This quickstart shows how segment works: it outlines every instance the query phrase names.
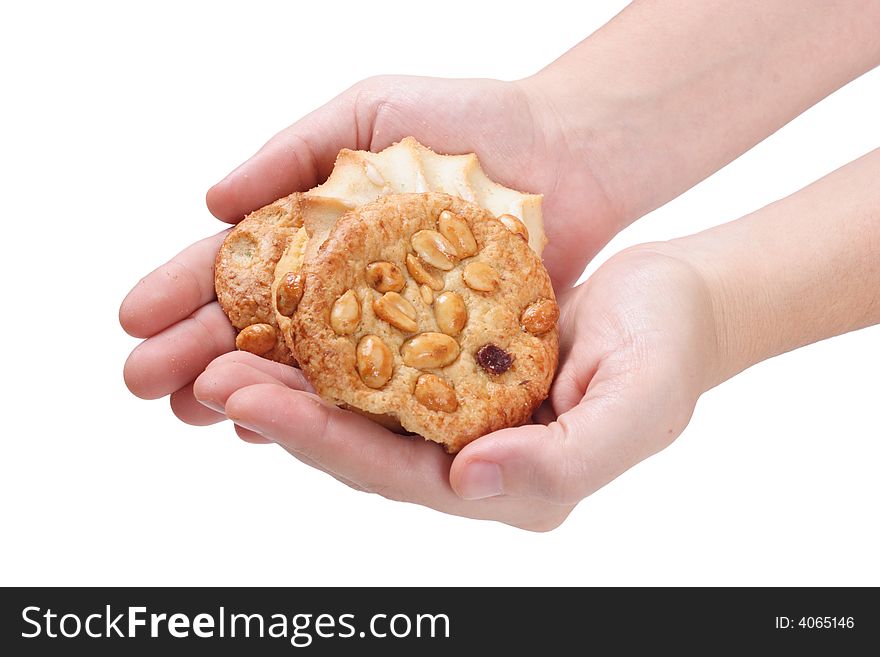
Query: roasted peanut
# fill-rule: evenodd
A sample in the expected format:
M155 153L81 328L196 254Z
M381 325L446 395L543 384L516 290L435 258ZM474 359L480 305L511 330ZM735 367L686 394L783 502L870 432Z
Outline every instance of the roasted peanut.
M559 309L556 303L550 299L543 298L536 301L529 305L521 314L521 325L525 330L534 335L540 335L549 331L554 327L559 317Z
M527 243L529 239L529 235L527 227L516 216L509 214L502 214L497 218L510 232L523 238Z
M304 289L304 277L303 272L289 272L284 275L278 285L276 292L276 308L280 314L289 317L293 315L302 297Z
M477 351L475 358L478 364L484 369L494 375L500 375L507 371L512 365L514 358L511 354L494 344L486 344Z
M339 335L348 335L354 332L357 328L360 321L360 305L357 297L352 290L348 290L335 301L330 312L330 324L335 333Z
M440 411L449 413L457 410L458 402L454 391L445 380L435 375L426 373L419 376L414 389L414 395L417 401L430 410Z
M472 289L483 292L494 292L500 284L500 278L496 270L489 265L481 262L471 262L463 270L462 275L465 283Z
M475 255L478 251L477 243L467 222L459 216L445 209L440 215L438 221L439 232L453 245L459 258L466 258Z
M389 349L380 338L374 335L366 335L358 342L356 353L356 360L358 372L365 385L372 388L380 388L386 384L393 374L393 358Z
M400 268L391 262L379 261L371 263L366 266L366 279L369 285L380 292L388 292L390 291L399 292L405 287L405 282L403 274Z
M460 295L454 292L449 291L441 294L437 297L434 307L435 318L438 326L443 333L451 336L455 336L459 334L467 321L468 314L464 301Z
M416 312L412 304L396 292L387 292L381 297L373 301L373 309L375 314L381 319L387 322L393 326L403 331L412 333L418 331L418 325L415 320L416 316Z
M272 350L276 344L276 330L271 324L259 323L250 325L241 330L237 336L235 341L236 347L240 350L249 352L259 356L264 355Z
M442 333L428 332L413 337L401 346L401 355L405 365L420 369L429 369L445 367L454 361L458 356L460 350L457 342L452 338Z
M448 271L453 268L458 254L453 244L437 231L431 230L421 230L412 235L411 241L412 247L419 257L427 263L443 271Z
M434 297L432 289L427 285L422 284L419 289L420 296L423 302L427 305L432 305Z
M407 254L406 259L406 266L408 271L415 281L421 285L426 285L436 291L442 290L444 286L444 282L441 276L434 275L427 269L425 263L411 254Z

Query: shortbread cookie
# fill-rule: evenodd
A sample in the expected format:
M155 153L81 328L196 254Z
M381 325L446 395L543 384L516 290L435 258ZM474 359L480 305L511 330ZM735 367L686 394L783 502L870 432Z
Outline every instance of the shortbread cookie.
M541 262L517 229L513 231L479 206L443 193L389 195L349 212L335 223L319 250L307 256L300 272L301 297L291 320L299 365L318 393L334 403L401 422L402 427L444 445L449 452L456 452L470 441L486 433L525 422L547 394L557 365L558 345L556 322L559 313L550 280Z
M351 209L385 195L405 193L442 192L476 204L497 216L508 214L520 220L527 230L527 241L539 257L547 241L544 233L541 206L542 196L514 190L494 182L484 173L475 154L451 155L438 154L411 137L407 137L378 153L345 149L340 151L331 174L325 183L309 191L306 195L337 199Z
M320 246L335 221L347 211L386 195L399 193L437 191L477 203L525 237L539 256L546 242L541 216L541 196L519 192L494 183L483 172L475 155L439 155L408 137L378 153L343 149L339 154L333 171L325 183L303 194L294 194L253 213L232 230L218 255L215 280L219 302L235 327L244 333L236 344L248 350L269 348L272 329L279 329L274 346L260 355L287 363L294 362L292 334L289 330L289 318L277 304L278 294L288 298L297 294L296 274L303 259ZM298 230L305 224L306 232Z

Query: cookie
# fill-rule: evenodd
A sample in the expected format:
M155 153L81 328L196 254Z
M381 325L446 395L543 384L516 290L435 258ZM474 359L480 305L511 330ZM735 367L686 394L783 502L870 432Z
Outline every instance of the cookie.
M290 240L302 227L302 194L292 194L250 214L231 230L218 251L215 261L215 289L218 301L234 327L240 331L236 341L238 347L282 363L293 363L294 359L278 327L271 297L271 289L275 274L275 267L288 245Z
M302 263L302 294L291 321L299 364L318 393L333 403L401 423L402 428L444 445L453 454L473 439L495 430L524 423L547 395L558 362L557 307L550 280L540 260L510 219L513 231L481 207L444 193L388 195L344 214L332 227L324 243Z
M310 250L317 250L336 220L346 212L383 196L397 193L434 191L447 193L478 204L503 220L509 217L512 226L523 234L536 253L540 254L546 241L541 216L541 196L519 192L493 182L483 172L475 155L440 155L408 137L378 153L343 149L339 154L332 173L326 182L307 192L286 197L249 215L231 231L218 253L215 271L215 286L219 303L235 327L241 331L237 346L250 351L268 349L258 355L285 363L295 363L293 338L289 326L289 318L277 304L277 294L296 294L295 275ZM270 341L274 329L275 343Z
M294 355L295 349L291 327L291 317L298 303L302 293L302 275L300 271L303 262L324 240L337 219L346 212L347 207L335 199L330 198L302 196L297 207L303 226L286 239L287 244L274 266L269 297L269 304L277 326L287 348Z

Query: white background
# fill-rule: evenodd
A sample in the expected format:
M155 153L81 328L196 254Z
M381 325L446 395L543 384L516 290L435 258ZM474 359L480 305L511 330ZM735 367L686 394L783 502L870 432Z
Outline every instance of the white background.
M623 2L479 2L407 3L371 2L262 3L148 3L138 10L126 3L5 3L0 18L2 241L2 475L0 479L0 584L436 585L880 584L878 377L880 328L843 336L761 364L704 396L689 427L674 445L583 502L560 530L537 535L494 523L465 520L355 492L270 446L245 445L226 424L197 429L174 419L165 400L148 402L130 396L121 379L122 363L136 343L117 326L117 305L137 279L191 242L222 227L204 208L204 192L275 132L361 78L385 72L512 79L532 73L607 21ZM741 215L789 193L879 145L880 69L849 85L704 183L618 236L587 271L627 245L686 234Z

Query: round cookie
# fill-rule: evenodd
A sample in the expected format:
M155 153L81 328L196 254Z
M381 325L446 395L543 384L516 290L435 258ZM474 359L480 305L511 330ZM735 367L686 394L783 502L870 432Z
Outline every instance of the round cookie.
M278 327L276 316L271 297L276 265L292 239L302 228L301 194L292 194L250 214L230 231L217 254L215 261L215 289L219 304L239 333L236 340L237 347L285 364L294 364L295 360Z
M323 245L303 264L303 293L291 321L300 366L319 394L337 404L397 420L404 428L441 444L452 454L482 434L525 422L548 393L558 360L557 307L550 280L541 262L522 236L478 206L443 193L389 195L349 212L337 221Z

